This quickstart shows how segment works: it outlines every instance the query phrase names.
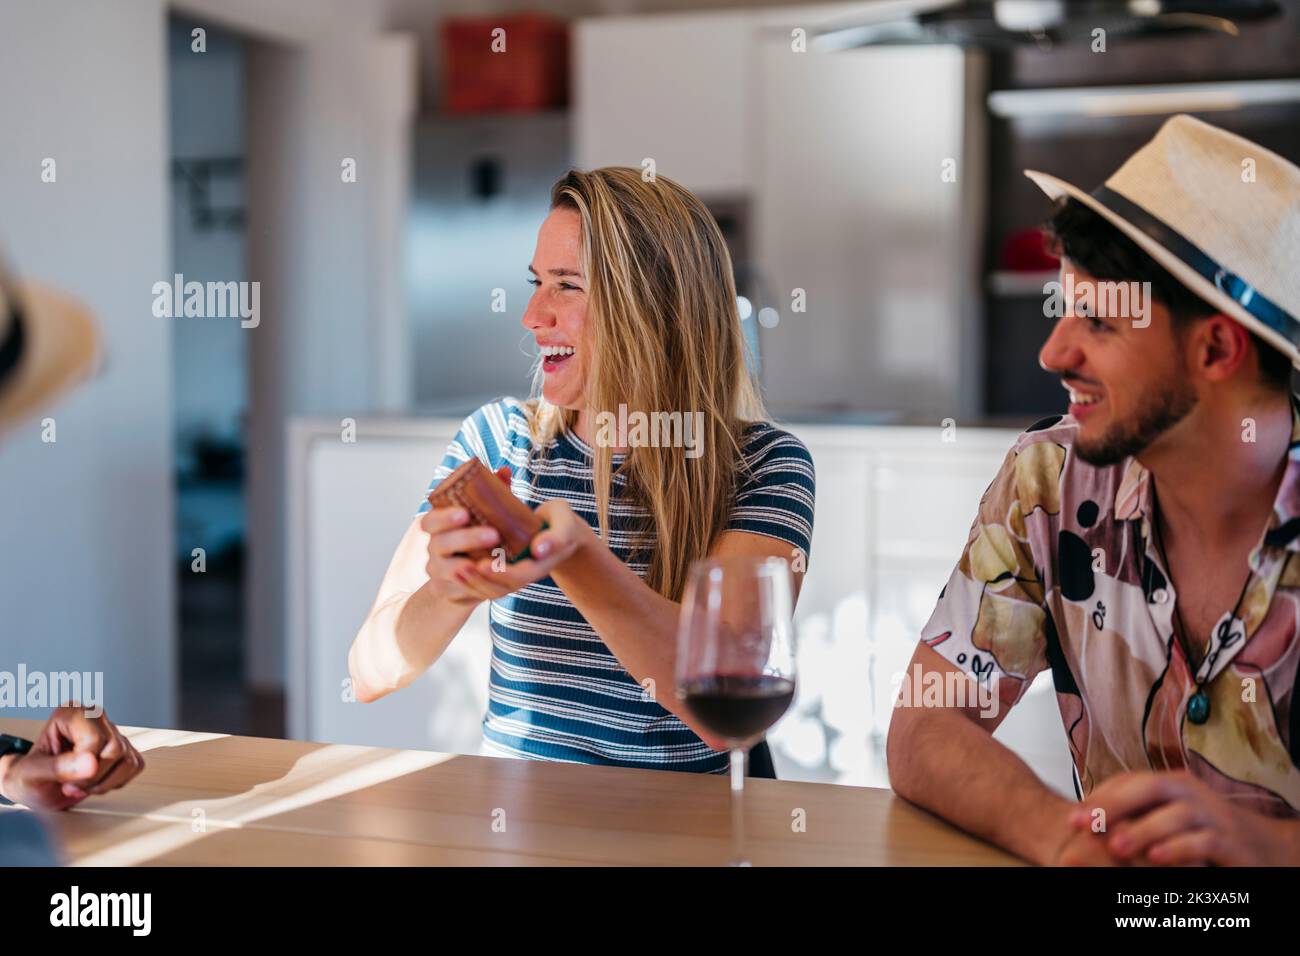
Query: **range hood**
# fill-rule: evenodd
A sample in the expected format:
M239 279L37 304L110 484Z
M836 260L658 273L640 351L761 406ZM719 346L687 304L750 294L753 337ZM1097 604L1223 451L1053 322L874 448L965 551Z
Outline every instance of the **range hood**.
M864 5L862 10L836 23L824 24L813 42L820 49L841 49L879 45L948 44L1000 49L1029 43L1040 47L1091 42L1097 29L1104 29L1108 40L1207 32L1236 35L1240 24L1269 19L1280 14L1279 3L1262 0L1219 0L1215 2L1185 2L1178 0L989 0L978 2L971 0L886 0Z

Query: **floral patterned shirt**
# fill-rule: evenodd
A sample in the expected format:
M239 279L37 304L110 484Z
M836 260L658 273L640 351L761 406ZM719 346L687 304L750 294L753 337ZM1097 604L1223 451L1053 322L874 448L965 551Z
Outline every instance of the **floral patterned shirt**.
M1134 457L1107 467L1091 466L1073 452L1077 424L1070 416L1047 418L1020 435L983 498L965 549L923 631L922 640L955 665L995 689L1002 707L1012 707L1040 671L1050 668L1074 764L1076 793L1081 797L1111 775L1130 770L1186 769L1221 793L1259 812L1280 816L1300 815L1300 708L1295 699L1300 651L1300 411L1293 406L1293 430L1286 468L1268 525L1249 559L1250 575L1236 611L1226 611L1209 636L1196 674L1174 632L1175 591L1153 536L1151 475ZM1197 725L1186 714L1199 677L1210 700L1209 720Z

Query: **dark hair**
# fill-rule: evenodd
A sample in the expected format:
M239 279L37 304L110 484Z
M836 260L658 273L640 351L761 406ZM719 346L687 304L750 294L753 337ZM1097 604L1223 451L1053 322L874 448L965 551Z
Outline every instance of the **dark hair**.
M1116 226L1084 204L1072 198L1066 198L1046 225L1056 252L1076 263L1094 277L1105 280L1150 282L1153 297L1169 309L1176 332L1194 320L1216 314L1221 310L1207 302L1173 276ZM1279 390L1290 390L1291 366L1289 356L1250 331L1250 337L1256 348L1260 373L1267 387Z

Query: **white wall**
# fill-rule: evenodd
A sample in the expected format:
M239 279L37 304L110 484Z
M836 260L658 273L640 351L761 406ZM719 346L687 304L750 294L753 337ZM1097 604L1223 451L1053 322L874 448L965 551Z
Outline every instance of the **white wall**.
M691 15L618 17L581 20L574 25L572 78L575 154L584 168L614 165L641 167L646 158L654 159L657 171L704 197L732 196L748 192L753 184L755 158L750 139L750 100L755 92L747 82L746 60L755 54L751 20L745 13L700 13Z
M168 726L175 715L175 662L170 536L171 513L171 326L151 315L151 285L167 276L165 20L161 0L106 4L97 0L5 0L0 12L0 98L0 243L18 271L59 284L91 304L103 328L108 363L102 375L53 409L57 442L41 443L39 422L22 427L0 443L0 556L0 669L103 671L107 712L119 722ZM41 183L41 161L56 159L57 182ZM8 716L39 716L31 710Z
M0 241L20 270L61 284L93 305L105 330L108 366L104 374L56 409L57 443L43 444L35 424L9 436L0 448L0 490L7 505L0 516L0 669L103 670L111 716L124 722L167 726L175 721L176 654L172 565L172 326L151 316L152 283L170 278L167 144L166 5L160 0L4 0L0 13L0 107ZM277 138L276 157L262 181L263 251L276 245L263 270L262 323L249 345L262 362L249 373L270 399L257 420L249 515L254 527L249 667L254 683L279 684L283 674L283 437L288 415L302 412L358 414L403 404L409 380L401 334L400 250L405 204L408 115L414 104L414 48L405 37L377 37L383 7L333 0L178 0L175 8L280 46L285 87L264 97L262 144ZM359 182L351 192L338 176L343 155L358 158ZM58 183L41 183L41 159L56 158Z

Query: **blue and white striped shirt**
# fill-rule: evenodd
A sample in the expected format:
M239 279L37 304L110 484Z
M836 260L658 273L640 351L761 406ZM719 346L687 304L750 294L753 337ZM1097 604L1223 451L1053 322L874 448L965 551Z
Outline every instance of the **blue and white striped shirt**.
M619 662L564 593L547 577L490 603L492 646L488 709L483 722L484 739L495 749L526 758L700 772L724 772L728 754L713 751L678 718L654 701ZM466 419L434 474L429 491L472 455L493 470L506 465L512 473L511 492L532 507L560 497L594 529L599 528L593 486L592 449L573 434L561 434L534 457L524 404L506 397L482 407ZM742 475L728 528L773 537L808 553L813 523L815 479L811 456L800 440L768 423L754 423L745 434L743 451L749 470ZM609 548L643 578L647 570L642 554L632 559L636 527L648 512L622 495L625 479L615 473L611 490Z

